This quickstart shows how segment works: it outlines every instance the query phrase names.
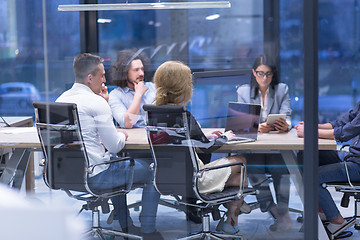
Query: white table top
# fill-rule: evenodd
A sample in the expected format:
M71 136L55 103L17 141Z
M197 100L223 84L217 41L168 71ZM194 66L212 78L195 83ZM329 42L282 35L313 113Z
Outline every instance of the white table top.
M225 145L221 147L221 151L242 150L302 150L304 147L304 139L297 137L295 129L293 129L287 133L273 134L275 133L259 134L258 136L258 140L254 142ZM0 128L0 147L27 148L40 148L40 145L35 127L6 127ZM136 129L127 129L128 134L129 136L124 149L150 149L147 141L145 129L138 128ZM319 150L336 150L336 144L335 140L319 139ZM211 131L215 129L202 129L206 132Z

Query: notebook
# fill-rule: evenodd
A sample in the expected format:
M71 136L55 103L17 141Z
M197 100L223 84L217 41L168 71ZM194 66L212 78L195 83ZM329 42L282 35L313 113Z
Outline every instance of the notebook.
M229 141L225 144L231 144L256 141L258 134L258 130L260 119L261 105L257 104L253 104L233 102L228 102L227 118L226 116L225 131L232 130L237 137Z

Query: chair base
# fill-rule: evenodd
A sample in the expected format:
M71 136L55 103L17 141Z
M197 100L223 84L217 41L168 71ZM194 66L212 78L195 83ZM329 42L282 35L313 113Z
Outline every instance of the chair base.
M105 236L115 237L117 236L132 239L137 239L142 240L142 237L140 236L135 235L121 232L119 231L108 229L100 227L96 227L95 229L94 227L86 233L86 235L90 235L90 234L95 235L100 238L98 239L105 240L106 240Z
M181 211L186 211L186 206L179 204L177 200L166 199L160 198L158 204L161 205L175 209ZM133 208L135 212L136 211L139 211L142 204L141 201L137 201L137 202L130 204L128 206L129 209Z
M225 234L212 232L200 232L196 234L194 234L177 240L186 240L197 239L208 240L213 239L217 240L230 239L237 239L246 240L246 238L242 236L238 235Z
M86 233L86 235L91 234L98 236L101 240L106 240L105 235L109 236L113 238L116 236L118 236L131 239L137 239L142 240L142 237L140 236L135 235L115 230L104 228L100 226L100 219L99 208L97 205L92 211L92 226L90 230Z
M210 230L210 217L208 212L203 212L202 217L202 231L183 238L177 239L180 240L188 240L195 239L208 240L213 239L217 240L230 239L237 239L246 240L246 238L240 235L222 233L212 232Z

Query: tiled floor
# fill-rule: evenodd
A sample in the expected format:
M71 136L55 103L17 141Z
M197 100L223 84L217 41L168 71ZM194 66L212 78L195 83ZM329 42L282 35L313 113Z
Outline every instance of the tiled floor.
M240 230L247 239L256 240L279 239L304 239L304 234L299 231L303 225L296 221L298 214L294 212L290 214L293 220L293 226L291 230L286 232L271 232L268 227L273 223L272 219L268 213L261 213L259 209L255 209L249 214L243 214L239 216ZM157 230L160 231L164 238L168 240L176 239L200 230L201 225L185 221L185 214L174 209L160 205L158 209L157 224ZM79 216L75 216L77 212L80 208L82 203L76 200L70 198L64 193L60 191L49 191L43 183L41 178L36 180L36 190L33 199L37 199L47 205L65 205L73 211L74 217L80 220L85 219L85 224L90 224L90 214L87 212L82 212ZM297 209L302 209L302 205L294 187L291 190L290 207ZM137 201L141 199L141 189L131 191L128 197L130 203ZM348 208L339 208L344 216L351 216L354 211L353 200ZM119 229L119 224L115 220L110 226L106 223L107 215L103 215L101 225L115 229ZM131 215L135 224L139 226L139 212L132 209ZM350 229L354 233L350 240L360 239L360 233L353 228ZM334 197L339 204L342 194L333 191ZM251 202L255 200L255 196L249 196L244 200ZM217 222L211 221L211 230L215 230Z

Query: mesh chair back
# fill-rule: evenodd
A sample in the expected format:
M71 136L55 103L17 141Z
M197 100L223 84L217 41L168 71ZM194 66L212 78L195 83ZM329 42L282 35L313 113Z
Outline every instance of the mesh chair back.
M200 194L197 184L198 179L201 178L204 171L211 171L211 168L199 169L195 147L203 148L209 141L205 136L193 116L188 112L184 106L166 105L157 106L151 104L142 106L147 113L147 123L146 130L148 139L155 164L155 186L161 194L178 195L185 197L196 198L209 204L217 204L233 200L238 200L242 196L255 193L254 189L244 188L245 176L245 166L242 165L242 178L238 187L226 187L222 192L218 192L205 194ZM237 165L242 163L232 163Z
M180 195L184 197L196 197L194 190L197 191L197 187L194 183L195 175L198 169L196 162L193 162L195 152L190 141L189 131L187 131L187 115L186 108L182 106L165 105L167 106L144 105L144 110L147 111L147 124L146 128L148 139L155 162L155 185L158 191L164 195Z
M45 157L44 179L47 185L53 189L58 189L80 191L86 191L86 170L88 167L88 161L85 146L82 137L76 104L70 103L36 102L34 102L36 126L38 134Z

